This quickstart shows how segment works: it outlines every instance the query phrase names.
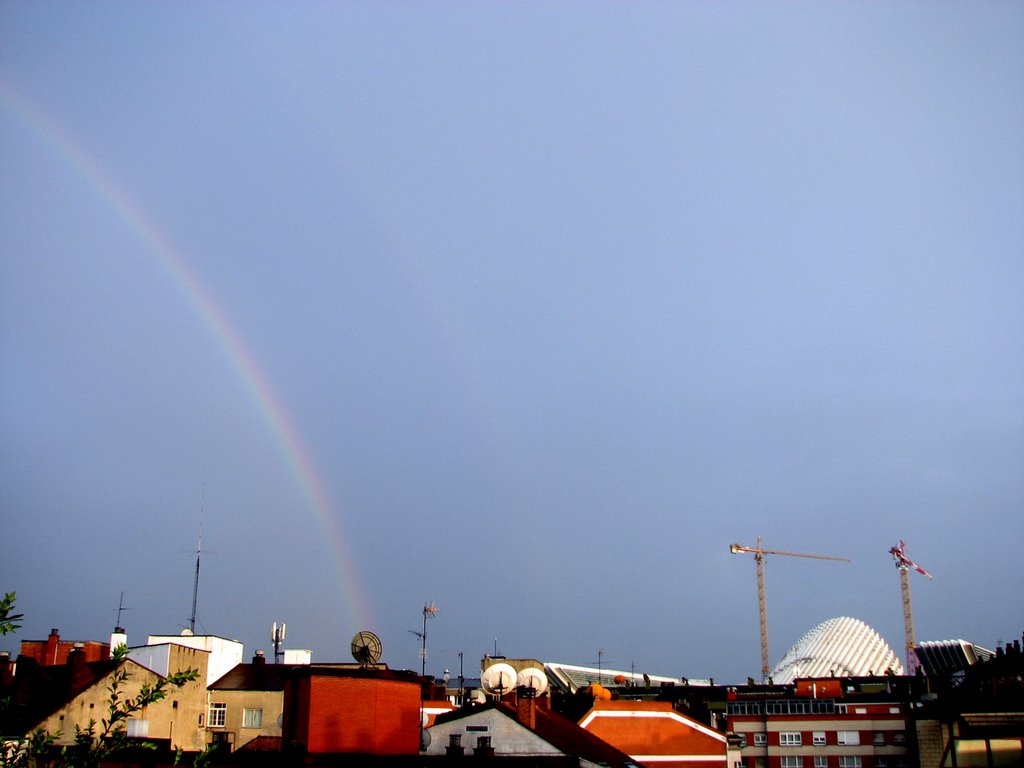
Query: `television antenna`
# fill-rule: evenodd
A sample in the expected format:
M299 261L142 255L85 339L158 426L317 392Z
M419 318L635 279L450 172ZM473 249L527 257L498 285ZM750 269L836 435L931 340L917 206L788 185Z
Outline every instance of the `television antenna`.
M120 628L123 626L121 622L122 611L132 610L130 609L132 608L123 606L123 597L124 593L123 590L120 593L119 604L117 610L117 617L115 627Z
M421 676L425 676L425 667L427 656L427 649L426 645L427 637L427 618L436 616L439 610L435 602L429 602L424 604L422 611L423 618L422 631L412 630L407 630L412 634L418 637L421 642L420 659L421 657Z

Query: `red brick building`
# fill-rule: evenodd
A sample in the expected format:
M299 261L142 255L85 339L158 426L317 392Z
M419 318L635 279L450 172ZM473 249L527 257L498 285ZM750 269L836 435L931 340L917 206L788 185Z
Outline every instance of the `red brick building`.
M33 659L41 666L63 665L67 663L69 654L77 647L84 653L83 660L87 662L107 661L110 657L110 643L95 641L83 641L79 642L61 640L58 629L54 627L46 640L25 640L21 641L20 655Z
M420 752L421 678L413 673L374 669L314 667L295 667L284 683L283 749L315 754L415 755Z

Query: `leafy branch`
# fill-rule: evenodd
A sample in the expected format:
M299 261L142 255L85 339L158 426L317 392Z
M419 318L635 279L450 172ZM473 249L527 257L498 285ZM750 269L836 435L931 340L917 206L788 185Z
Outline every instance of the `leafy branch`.
M0 600L0 635L5 635L13 632L20 628L23 615L12 613L16 596L16 592L8 592Z

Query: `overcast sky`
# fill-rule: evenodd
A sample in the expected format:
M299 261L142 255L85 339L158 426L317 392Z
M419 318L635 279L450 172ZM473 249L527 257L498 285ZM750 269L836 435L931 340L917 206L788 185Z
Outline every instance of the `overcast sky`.
M0 642L7 651L58 626L66 639L107 639L122 591L130 643L189 624L200 521L203 553L196 629L268 650L271 622L287 622L286 647L313 649L315 661L347 661L354 632L377 631L391 666L417 668L423 603L439 605L430 623L428 672L475 670L485 652L569 662L740 683L760 670L754 558L729 554L729 543L849 557L850 564L777 556L766 561L772 663L816 623L841 615L865 620L903 657L900 581L887 550L899 540L935 580L911 574L918 640L964 638L991 648L1022 635L1024 608L1024 6L1016 2L64 3L0 3L0 591L16 590L25 628Z

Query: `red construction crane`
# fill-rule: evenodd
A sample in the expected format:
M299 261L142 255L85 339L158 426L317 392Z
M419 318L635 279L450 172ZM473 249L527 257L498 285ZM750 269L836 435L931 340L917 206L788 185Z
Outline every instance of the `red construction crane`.
M906 674L911 675L916 674L918 664L915 649L916 644L912 612L909 573L911 567L929 579L933 579L933 576L906 556L904 540L900 540L898 544L890 548L889 552L895 561L895 565L900 574L900 580L902 596L905 636Z
M764 571L764 555L779 555L849 562L848 558L821 555L762 549L762 537L758 535L758 541L756 549L736 544L730 545L730 552L734 554L745 553L753 553L755 558L758 590L761 655L761 666L762 680L767 681L770 671L765 584Z

